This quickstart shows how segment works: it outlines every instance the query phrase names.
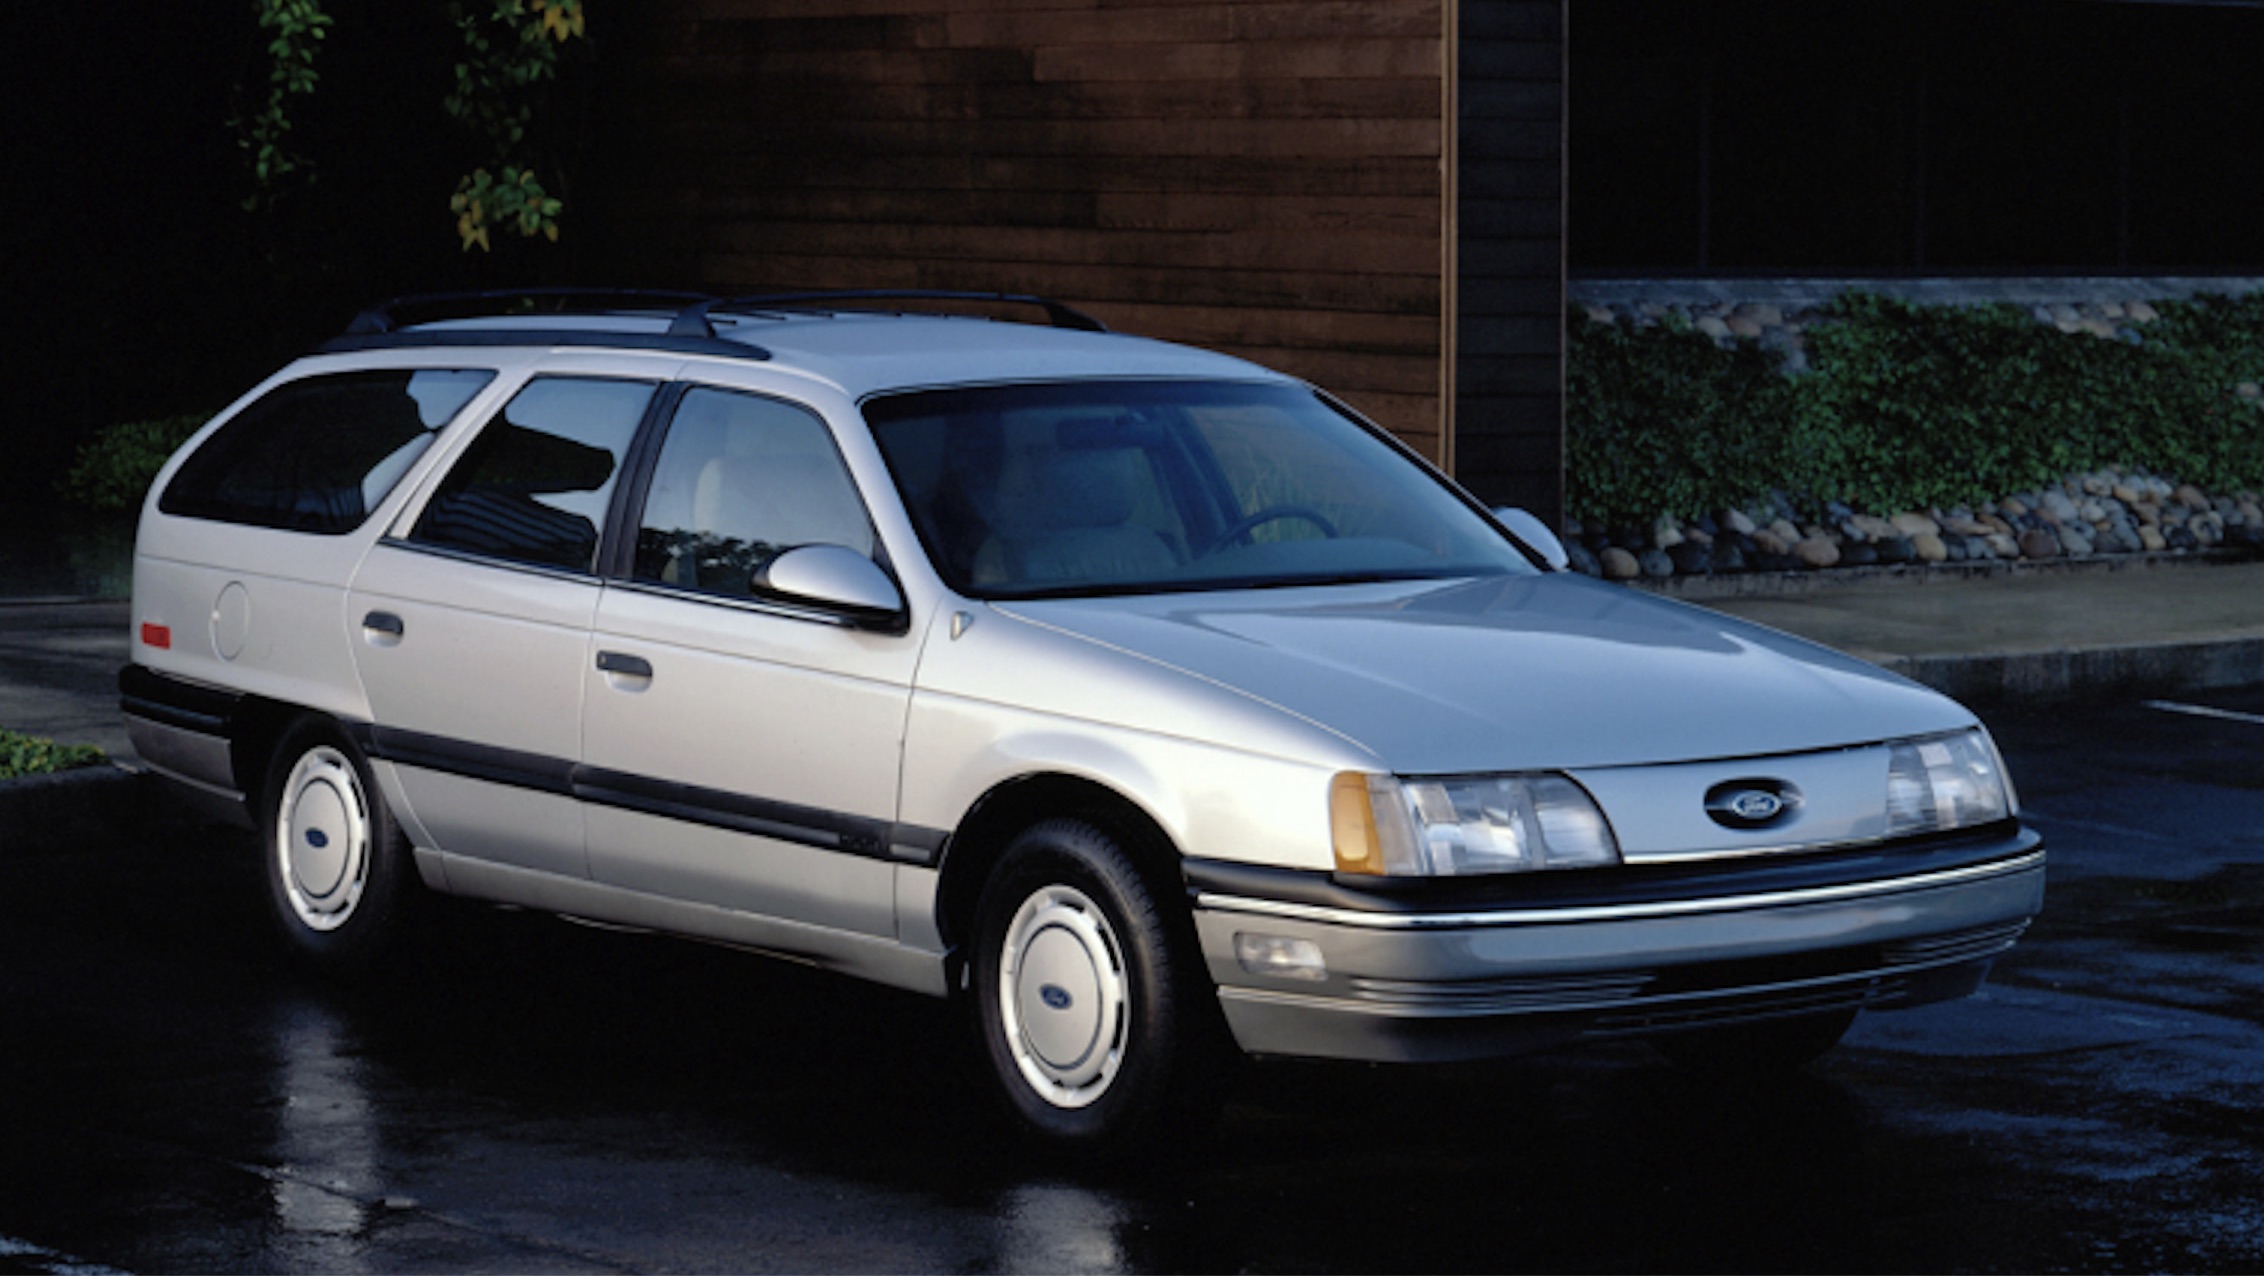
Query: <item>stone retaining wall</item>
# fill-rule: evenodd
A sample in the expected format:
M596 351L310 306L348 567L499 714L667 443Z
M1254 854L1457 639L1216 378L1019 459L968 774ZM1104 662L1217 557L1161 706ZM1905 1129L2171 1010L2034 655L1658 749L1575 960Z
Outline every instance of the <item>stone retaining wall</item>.
M1567 547L1576 569L1612 580L1664 579L1738 572L1960 563L2029 562L2089 556L2264 551L2264 510L2255 491L2206 492L2161 476L2112 468L2068 476L2054 487L2007 494L1975 506L1886 512L1859 511L1831 502L1817 519L1802 520L1785 497L1745 510L1721 510L1689 523L1664 515L1645 528L1567 526ZM2264 277L2043 277L2039 278L1576 280L1567 285L1572 307L1590 323L1646 326L1677 320L1726 347L1747 339L1782 356L1787 373L1805 372L1807 332L1841 293L1859 289L1929 305L2013 304L2026 307L2038 323L2107 340L2142 342L2160 301L2214 294L2233 296L2264 290ZM2264 399L2264 387L2246 382L2235 389L2244 399Z

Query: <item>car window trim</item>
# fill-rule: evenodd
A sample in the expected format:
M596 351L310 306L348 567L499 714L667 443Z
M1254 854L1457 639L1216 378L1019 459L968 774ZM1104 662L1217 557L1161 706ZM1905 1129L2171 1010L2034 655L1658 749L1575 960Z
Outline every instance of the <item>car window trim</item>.
M566 569L550 565L478 552L430 542L413 540L403 535L389 533L379 540L378 546L414 552L469 565L499 569L561 581L596 586L603 584L603 580L592 572Z
M614 577L601 582L608 588L683 603L718 606L732 610L782 619L821 624L834 628L871 630L846 612L814 604L805 604L758 595L739 596L707 591L656 581L647 581L626 577Z

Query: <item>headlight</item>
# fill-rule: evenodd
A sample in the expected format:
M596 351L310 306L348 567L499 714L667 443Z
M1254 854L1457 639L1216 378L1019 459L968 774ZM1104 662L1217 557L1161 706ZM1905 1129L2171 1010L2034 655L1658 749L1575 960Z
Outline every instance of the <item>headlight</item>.
M1896 836L1939 831L1984 824L2007 818L2017 810L2011 786L1995 748L1986 733L1975 728L1961 733L1896 742L1891 746L1886 798L1888 836Z
M1566 777L1548 774L1431 778L1413 778L1347 773L1336 776L1331 793L1332 832L1339 871L1372 875L1435 876L1486 874L1618 864L1621 858L1608 823L1586 791Z

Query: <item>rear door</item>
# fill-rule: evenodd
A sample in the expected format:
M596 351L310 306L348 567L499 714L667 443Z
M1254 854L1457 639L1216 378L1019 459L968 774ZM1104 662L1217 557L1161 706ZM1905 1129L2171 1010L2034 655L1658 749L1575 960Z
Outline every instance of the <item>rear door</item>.
M589 631L601 591L596 571L601 534L634 436L656 394L657 382L624 375L595 357L530 379L458 454L408 525L376 544L354 579L347 604L357 666L373 711L371 754L393 768L420 845L492 862L576 877L587 876L580 809L571 796Z

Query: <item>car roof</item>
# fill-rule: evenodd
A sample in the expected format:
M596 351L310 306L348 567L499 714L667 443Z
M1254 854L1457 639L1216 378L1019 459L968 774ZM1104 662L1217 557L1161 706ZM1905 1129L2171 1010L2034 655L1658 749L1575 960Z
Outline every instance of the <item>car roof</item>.
M475 306L506 294L472 294L404 299L363 313L345 334L321 346L323 352L410 347L441 349L562 346L649 350L771 363L829 383L851 398L911 389L1037 380L1113 378L1189 378L1281 381L1288 379L1259 365L1215 352L1106 331L1097 321L1046 299L992 294L794 294L791 305L765 304L768 299L725 300L686 294L593 294L596 304L541 313L478 313L396 323L393 309L469 303ZM862 303L899 297L951 301L977 300L1045 306L1054 327L962 314L870 309ZM826 304L832 296L854 304Z
M767 347L773 359L829 381L855 399L892 390L1047 379L1194 377L1279 380L1280 375L1245 361L1212 352L1124 334L1082 331L966 317L863 314L843 312L830 315L769 318L717 329Z

